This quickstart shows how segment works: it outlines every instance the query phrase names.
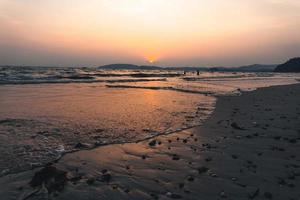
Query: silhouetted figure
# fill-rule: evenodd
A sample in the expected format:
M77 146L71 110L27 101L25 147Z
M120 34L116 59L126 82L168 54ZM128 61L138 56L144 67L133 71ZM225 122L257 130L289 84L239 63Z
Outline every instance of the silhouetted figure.
M184 70L183 74L186 75L186 71Z
M197 71L197 75L199 76L200 75L200 71L198 69Z

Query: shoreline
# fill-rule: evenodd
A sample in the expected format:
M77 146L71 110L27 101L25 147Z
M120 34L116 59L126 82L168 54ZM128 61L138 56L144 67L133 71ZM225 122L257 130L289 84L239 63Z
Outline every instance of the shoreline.
M49 194L48 190L39 190L31 196L27 196L36 189L29 187L28 183L38 169L5 176L0 178L1 196L13 199L41 199L41 197L57 199L91 199L95 197L105 199L218 199L270 199L300 198L300 194L296 189L299 184L300 149L297 145L300 137L300 125L298 125L300 113L300 83L295 85L279 86L258 89L254 91L245 92L240 96L218 96L215 111L201 126L167 135L160 135L150 139L135 143L115 144L101 146L91 150L83 150L72 153L65 154L54 166L59 169L68 172L69 180L63 191ZM106 181L101 180L108 173L112 180ZM109 171L103 174L103 170ZM286 174L292 179L286 178ZM276 116L277 112L280 116ZM270 162L270 166L266 162Z

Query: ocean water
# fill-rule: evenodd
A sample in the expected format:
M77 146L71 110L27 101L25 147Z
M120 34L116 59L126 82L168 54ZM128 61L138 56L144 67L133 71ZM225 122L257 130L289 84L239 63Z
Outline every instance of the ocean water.
M247 91L262 87L297 83L300 78L299 74L247 73L217 73L203 72L198 76L192 72L184 76L181 71L162 71L100 70L93 68L54 68L32 67L0 67L0 175L32 168L54 160L66 152L73 151L79 142L88 148L115 143L135 142L161 134L167 134L184 129L200 125L207 119L214 109L218 95L240 95L242 91Z

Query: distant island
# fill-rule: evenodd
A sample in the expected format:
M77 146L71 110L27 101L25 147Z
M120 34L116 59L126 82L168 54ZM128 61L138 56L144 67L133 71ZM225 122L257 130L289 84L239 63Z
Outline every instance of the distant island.
M296 58L290 59L290 60L283 64L277 66L275 70L275 72L300 72L300 57L298 57Z

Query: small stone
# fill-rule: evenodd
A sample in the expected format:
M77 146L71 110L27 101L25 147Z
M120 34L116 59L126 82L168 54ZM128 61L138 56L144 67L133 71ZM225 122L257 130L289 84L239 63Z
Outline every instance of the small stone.
M192 176L188 176L187 180L190 182L193 182L194 181L194 177Z
M231 125L232 128L239 130L247 130L245 128L241 127L235 122L234 121Z
M207 162L209 162L213 160L211 159L213 158L209 157L204 160Z
M104 182L108 182L106 183L110 182L110 181L112 177L109 173L106 173L101 176L101 181Z
M126 193L129 193L131 191L128 189L124 189L125 194Z
M233 177L230 179L233 181L237 181L237 178Z
M151 140L153 141L150 141L148 145L153 147L154 146L156 145L156 140Z
M272 193L268 192L265 192L264 195L265 198L268 199L272 199L273 197Z
M260 191L259 188L256 188L256 189L248 194L249 198L249 199L253 199L257 197L258 196Z
M88 185L92 185L95 181L95 178L92 177L90 178L86 181Z
M184 187L184 183L179 183L178 187L181 189Z
M198 173L201 174L205 173L209 170L208 169L207 167L202 167L198 168Z
M169 192L168 193L167 191L166 196L173 199L180 199L183 197L181 195Z
M220 197L223 198L227 198L227 196L225 192L223 190L220 194Z
M177 154L173 154L172 159L175 160L179 160L180 158Z
M78 143L74 146L77 150L78 149L89 148L90 146L90 145L86 143L82 143L80 142Z

